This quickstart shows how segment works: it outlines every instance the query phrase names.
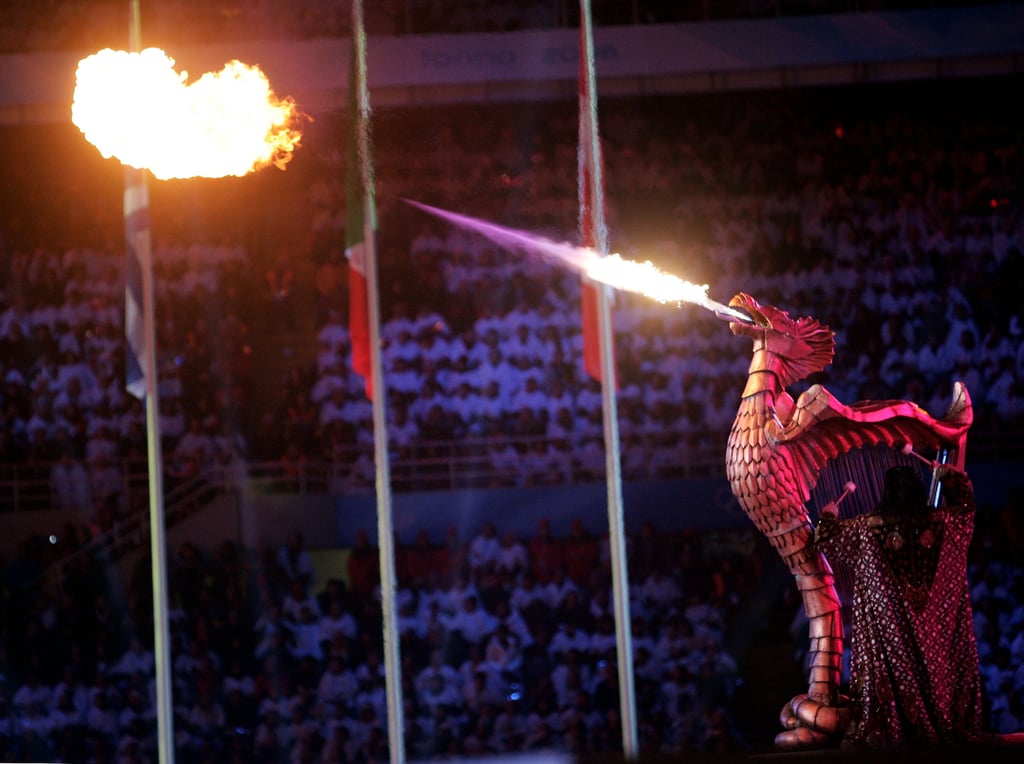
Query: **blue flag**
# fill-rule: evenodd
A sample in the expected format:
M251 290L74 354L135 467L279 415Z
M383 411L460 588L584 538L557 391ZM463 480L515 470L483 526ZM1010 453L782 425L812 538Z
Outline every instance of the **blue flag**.
M144 269L149 267L149 214L148 191L142 170L125 166L124 207L126 258L125 330L127 346L125 356L126 390L138 399L144 399L146 390L144 366L146 336L143 297L143 285Z

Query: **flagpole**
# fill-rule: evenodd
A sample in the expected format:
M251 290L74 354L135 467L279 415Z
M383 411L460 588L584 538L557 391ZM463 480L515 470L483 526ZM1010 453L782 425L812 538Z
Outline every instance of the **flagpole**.
M627 759L634 760L638 753L638 741L635 702L631 624L621 481L621 467L616 398L616 376L613 331L610 304L610 287L603 284L585 284L583 288L593 290L592 299L597 315L599 357L606 465L610 551L613 586L612 592L616 627L617 662L623 751ZM597 124L597 98L590 0L580 0L580 160L581 231L584 245L593 247L602 257L608 254L607 230L604 216L603 169Z
M154 657L156 685L158 755L161 764L173 764L175 757L173 742L173 727L170 668L171 664L168 617L161 450L156 358L155 317L148 188L144 171L127 167L124 194L124 211L126 222L126 257L138 260L127 269L137 271L126 280L141 288L142 356L140 362L144 384L144 395L147 429L147 449L154 629ZM131 0L129 38L132 52L141 50L141 16L139 0ZM126 314L130 336L134 336L136 329ZM138 350L136 343L129 343L128 354ZM130 318L138 320L137 313Z
M402 764L405 760L403 705L396 600L396 574L393 526L391 512L391 494L383 369L380 350L380 316L375 227L376 220L369 136L370 105L366 74L366 41L361 0L352 0L352 65L356 67L355 76L349 78L356 88L356 97L348 100L356 105L356 113L349 116L356 124L355 133L363 211L363 246L369 325L369 354L372 396L379 556L381 586L382 630L387 706L390 762Z

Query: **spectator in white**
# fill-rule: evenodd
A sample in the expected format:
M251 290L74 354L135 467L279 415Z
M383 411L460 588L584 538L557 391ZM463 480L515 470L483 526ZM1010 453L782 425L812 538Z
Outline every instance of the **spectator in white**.
M569 481L571 474L572 455L568 449L568 445L563 439L550 443L540 440L530 443L521 461L525 485L531 486L556 485Z
M281 611L284 617L292 622L300 621L302 607L307 607L318 620L321 616L319 605L314 595L309 591L305 582L301 577L294 577L289 580L289 587L288 592L283 599L281 605Z
M481 645L486 637L493 631L496 625L496 619L479 605L478 597L474 594L464 597L462 609L444 620L445 627L450 634L458 634L469 645Z
M342 319L340 311L335 307L328 310L326 321L317 333L318 346L332 352L336 355L347 353L350 343L350 337L348 329Z
M447 330L442 328L427 328L418 335L419 355L421 363L425 366L429 365L435 368L443 369L449 366L452 353L447 336Z
M937 332L929 331L925 345L918 351L917 362L917 370L922 373L930 384L948 375L953 366L953 359L949 356L946 346L942 342Z
M573 443L575 438L575 420L572 414L571 408L563 405L549 415L546 421L545 434L549 440L561 440L567 443Z
M504 329L504 317L493 303L487 301L477 309L477 317L474 322L473 327L485 346L494 347L500 343L501 333ZM485 279L491 278L491 274L487 273L480 276Z
M492 680L496 681L500 678L496 675L496 667L485 658L484 651L484 645L474 645L469 647L465 657L457 668L458 678L455 684L461 691L467 684L471 683L474 675L480 670L492 675Z
M573 393L566 386L562 379L550 376L544 386L546 391L547 402L546 407L546 416L549 421L555 420L558 416L559 411L564 408L568 410L571 415L576 405Z
M474 583L458 573L453 580L451 586L444 592L444 596L440 601L440 609L444 615L449 616L462 610L465 598L469 596L477 596L478 592ZM453 536L457 538L457 530L453 525L448 532L448 543L452 544Z
M136 721L141 721L147 729L155 720L155 712L147 704L143 693L136 687L129 687L125 700L125 704L118 716L118 726L123 735L131 731Z
M971 314L970 306L965 302L956 302L947 307L947 319L949 323L948 331L945 341L948 353L953 357L963 347L965 336L970 337L970 347L976 347L980 342L981 338L980 329Z
M319 404L318 420L322 430L323 429L335 422L343 423L347 422L347 401L344 389L340 386L335 386L331 391Z
M65 689L54 693L55 701L53 706L48 715L48 720L51 730L59 734L68 727L74 727L84 724L84 714L76 708L70 689Z
M418 701L436 714L439 707L455 707L461 705L462 698L456 687L444 681L443 677L437 674L432 674L426 677L422 687L418 693Z
M493 614L497 623L505 625L509 633L515 636L519 641L520 649L525 649L533 643L533 639L529 625L521 612L511 606L507 598L501 597L494 603Z
M107 457L101 454L89 463L89 493L92 497L93 506L112 507L118 502L124 489L124 480L118 466Z
M54 731L53 724L49 713L35 707L31 707L18 719L19 735L18 746L30 756L29 761L42 760L32 755L34 751L40 750L47 751L49 738Z
M492 430L488 438L487 457L491 470L490 482L494 486L513 486L522 484L522 472L523 462L522 455L517 447L498 431Z
M574 412L579 420L587 419L594 410L600 415L603 406L601 383L591 377L587 376L576 395ZM598 422L601 421L599 415Z
M385 376L389 390L407 396L416 396L423 383L423 379L415 363L403 358L395 358L388 366L385 372Z
M53 699L53 691L49 686L41 682L37 670L33 668L28 668L25 682L17 689L11 699L12 706L20 714L27 714L30 708L35 708L40 713L48 711Z
M384 676L359 678L359 689L353 700L353 704L358 710L361 723L365 719L371 721L372 727L372 720L387 718L385 684Z
M461 699L468 708L478 710L488 706L497 707L505 700L498 683L491 672L481 669L474 672L470 680L464 684Z
M276 714L278 719L284 718L290 712L290 699L284 694L283 687L284 678L280 677L273 677L269 683L265 694L260 702L258 710L259 716L264 716L268 711L272 711Z
M457 689L461 687L464 679L460 672L443 660L443 655L439 649L433 649L430 653L427 666L418 672L414 678L414 682L417 692L423 692L433 677L439 676L445 684L449 684Z
M78 378L82 392L90 392L96 389L97 383L95 375L83 358L72 352L64 353L62 364L58 367L57 384L59 389L67 389L70 378Z
M317 695L320 702L324 704L344 705L357 692L358 684L352 672L346 669L340 656L333 655L328 658L327 667L317 684Z
M524 614L547 613L551 609L548 600L548 592L538 584L537 579L531 571L526 570L519 581L513 585L508 601L511 611Z
M92 696L92 705L85 718L85 724L89 731L98 735L109 742L113 742L117 734L117 715L105 693L99 690L94 690Z
M530 325L524 322L516 325L513 335L503 343L503 353L509 363L521 369L531 368L536 361L544 357L544 346L531 329Z
M550 324L545 324L537 331L536 336L539 354L537 358L546 366L561 362L564 358L565 346L561 338L557 327Z
M586 656L593 662L614 659L617 644L613 617L609 615L603 615L596 622L596 628L590 636L590 641Z
M83 393L80 378L72 377L67 382L66 386L55 394L53 400L53 407L56 412L63 412L68 406L81 410L87 410L92 409L96 402L96 397L100 394L96 389L90 394Z
M91 506L91 502L88 473L81 461L75 458L70 448L64 448L58 461L52 466L50 476L50 486L53 494L55 508L65 510L80 510L87 509Z
M504 675L511 675L519 671L522 665L523 655L521 642L517 634L513 633L505 623L499 621L497 626L484 645L483 654L484 660L493 666L498 673Z
M512 395L518 390L522 382L522 373L505 358L501 350L497 347L488 348L487 356L479 369L480 386L485 387L492 381L497 383L501 392L501 397L510 400Z
M231 692L237 691L247 698L255 697L256 687L254 678L244 673L242 666L241 657L234 656L229 660L228 669L222 683L222 696L227 697Z
M118 660L110 667L109 674L113 677L126 679L139 674L145 677L153 676L155 669L154 653L144 646L139 637L132 637L128 647Z
M304 538L300 532L292 532L285 543L277 549L277 563L287 580L292 581L297 579L307 591L314 583L315 571L310 554L305 546ZM319 608L315 612L319 613Z
M91 419L89 424L87 441L85 447L85 458L92 461L100 457L112 462L117 460L119 456L119 445L116 434L118 430L105 420L97 419Z
M576 591L579 595L579 587L568 577L564 568L561 566L555 569L549 581L541 584L544 590L549 608L556 609L561 605L566 595L570 591Z
M181 402L175 399L162 399L160 403L160 430L163 437L170 442L175 442L184 434L186 427L186 421Z
M470 370L476 369L482 364L486 357L487 347L481 340L476 330L471 327L455 337L450 344L449 348L453 359L465 358L466 368Z
M667 575L664 570L659 567L655 567L644 580L641 590L642 596L648 609L652 611L664 611L677 604L682 595L682 591L675 579Z
M464 382L469 384L471 390L477 392L477 382L478 378L476 368L471 368L465 355L460 356L455 356L451 361L447 370L446 379L447 390L452 391L457 390L460 384Z
M1017 380L1014 370L1014 359L1005 356L1001 361L996 372L989 377L987 384L987 391L984 401L994 410L998 411L1002 406L1005 410L1006 402L1011 398L1012 392Z
M441 335L446 335L450 333L450 328L445 320L435 309L424 303L418 309L416 315L413 319L413 328L412 332L414 336L421 336L423 332L429 330Z
M226 721L223 709L212 692L202 692L189 710L188 719L189 728L195 734L204 739L212 741L220 740L223 735Z
M905 337L898 335L893 341L892 345L887 349L879 367L879 373L882 379L891 387L897 387L909 370L915 368L917 361L917 353L910 348Z
M572 650L581 656L586 655L589 649L591 640L589 634L582 629L578 628L574 622L568 621L560 624L558 629L552 636L548 649L552 659L558 661L563 660Z
M55 698L65 693L70 697L79 718L84 718L91 704L89 689L81 682L73 665L66 665L63 670L61 681L54 687L53 694Z
M519 411L529 408L539 420L544 421L548 415L548 396L540 384L539 374L535 372L529 372L523 375L522 387L512 395L510 402L512 410Z
M327 613L321 618L321 629L320 642L325 643L333 642L337 635L341 635L345 639L350 641L356 639L357 633L357 625L352 615L344 609L340 600L332 599L329 604Z
M428 380L421 385L418 396L414 400L409 403L409 414L417 423L422 428L424 421L426 421L428 413L434 406L444 402L442 398L441 391L436 382Z
M659 687L661 696L664 700L667 713L670 719L678 722L684 716L690 703L695 702L698 696L698 688L694 677L682 663L674 663L669 666L667 675Z
M500 573L508 575L513 580L525 572L529 564L527 551L525 545L519 540L514 532L506 529L501 535L500 546L495 557L495 569Z
M283 617L278 605L270 603L264 613L254 624L254 630L257 637L255 652L256 657L261 658L277 645L289 642L291 638L291 632Z
M475 579L479 574L491 572L496 564L501 547L494 522L486 521L478 534L471 539L468 548L468 559L471 573Z
M341 390L344 395L348 388L346 377L346 368L341 358L333 360L319 372L318 376L310 391L310 399L313 403L322 404L330 398L336 390Z
M304 602L299 607L298 619L288 625L294 638L290 648L291 655L298 660L305 658L311 658L319 663L323 658L321 638L321 623L319 618L312 610L308 602Z
M415 601L406 601L397 606L397 624L396 628L400 639L417 641L425 639L427 635L427 625L419 616L417 612L417 606Z
M258 758L267 759L276 759L284 753L281 743L279 732L281 726L280 721L280 713L276 707L261 707L259 713L259 720L253 735L253 751Z
M500 383L492 379L481 388L480 397L480 415L487 424L488 431L492 433L501 430L511 411L511 404L509 398L503 394Z
M558 661L551 671L551 681L556 697L558 708L565 709L571 705L576 694L590 685L592 672L588 664L582 661L582 653L572 651L565 655L563 660Z
M418 362L420 355L420 349L410 327L399 328L387 341L381 352L382 360L386 368L390 369L397 360L402 360L409 366L414 367Z
M124 406L112 405L112 409L120 414L116 418L118 435L123 439L134 431L136 427L145 428L146 424L146 417L143 402L133 396L128 396Z
M179 439L174 449L175 455L197 464L201 464L212 460L215 449L213 439L204 429L202 420L198 417L190 417L188 424L188 429Z
M233 444L226 447L218 447L213 464L209 467L208 476L213 485L226 489L236 489L244 485L249 475L248 463L241 455L238 449Z
M414 322L409 313L409 306L407 302L403 300L398 300L393 304L390 316L381 328L381 333L382 339L391 342L403 331L407 331L411 336L415 333L416 327Z
M486 425L485 406L482 398L472 387L468 381L462 381L456 387L454 393L449 400L448 407L457 417L465 431L475 437L486 433Z

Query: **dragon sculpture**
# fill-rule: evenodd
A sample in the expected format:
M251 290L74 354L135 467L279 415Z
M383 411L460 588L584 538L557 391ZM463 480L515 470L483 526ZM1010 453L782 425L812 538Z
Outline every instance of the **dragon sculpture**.
M729 320L731 332L753 340L753 356L737 414L728 439L726 459L727 478L740 506L781 557L795 579L809 623L809 689L785 704L780 717L784 730L774 738L778 749L796 749L824 745L842 735L851 715L840 689L843 636L840 602L831 567L822 554L813 549L813 531L807 503L823 468L832 460L852 450L872 446L962 449L973 417L969 393L960 382L955 383L953 401L943 418L935 419L914 402L897 400L841 403L821 385L813 384L795 400L785 388L829 366L834 354L834 332L813 318L791 318L785 311L760 303L742 292L731 299L729 306L750 316L750 321Z

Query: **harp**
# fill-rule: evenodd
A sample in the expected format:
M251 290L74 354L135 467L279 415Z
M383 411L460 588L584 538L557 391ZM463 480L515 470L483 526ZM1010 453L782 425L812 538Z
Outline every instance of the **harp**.
M935 459L930 459L915 451L912 443L905 443L901 448L885 445L866 446L846 453L830 461L819 474L818 483L812 491L809 505L817 508L819 515L821 507L830 502L838 503L839 518L849 518L873 511L881 500L885 473L892 467L905 466L917 469L928 488L928 502L931 507L938 508L942 500L939 467L948 465L964 470L966 451L966 432L962 432L955 442L941 443L935 448ZM852 592L852 571L842 561L830 561L836 581L836 588L844 605L848 602Z

